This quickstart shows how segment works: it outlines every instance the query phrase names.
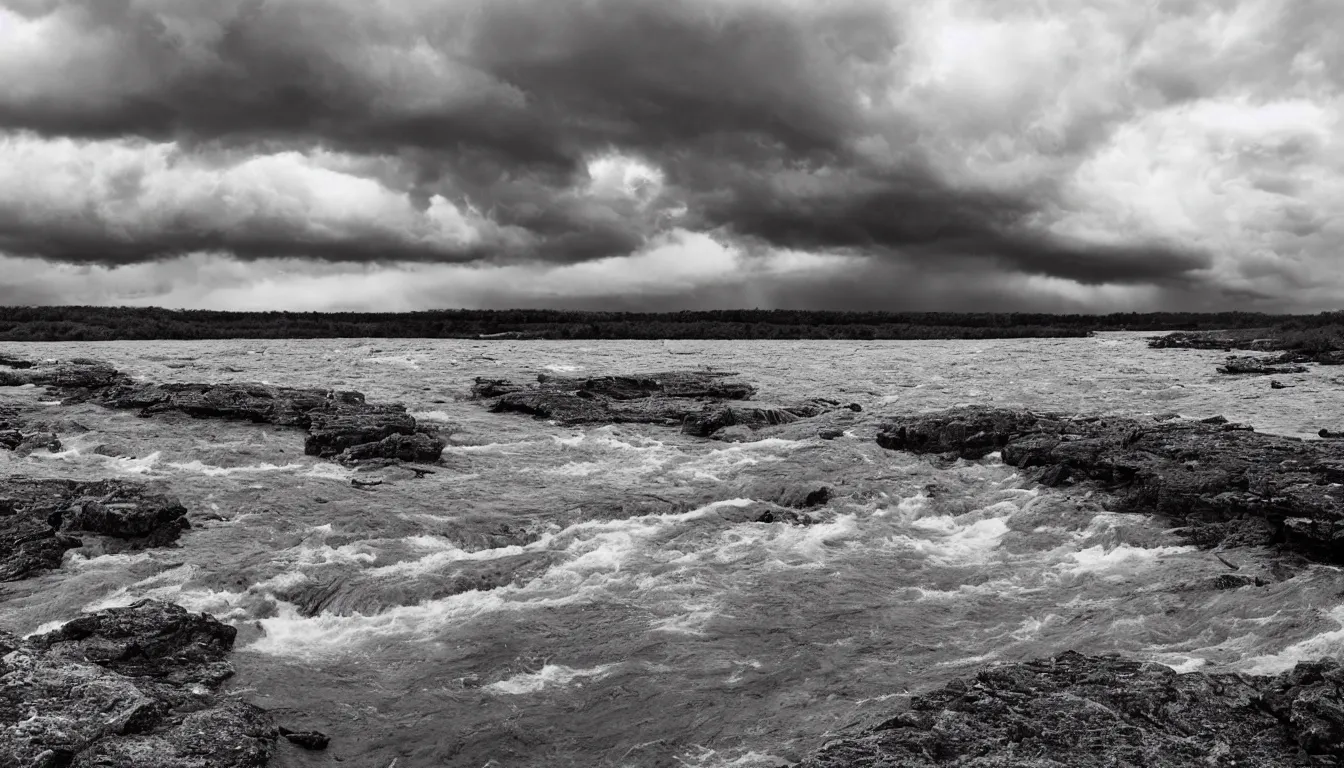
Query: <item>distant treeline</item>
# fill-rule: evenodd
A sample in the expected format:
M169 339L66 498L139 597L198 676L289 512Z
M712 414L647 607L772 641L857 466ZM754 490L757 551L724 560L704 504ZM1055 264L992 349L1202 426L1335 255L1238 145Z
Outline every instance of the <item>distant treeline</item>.
M1310 328L1341 322L1338 312L1328 324L1316 316L1269 315L1257 313L1121 313L1105 315L1014 313L935 313L768 310L729 310L644 313L541 310L443 310L403 313L227 312L149 308L81 307L0 307L0 341L81 341L143 339L313 338L474 338L487 337L557 339L981 339L1035 337L1079 337L1098 331L1144 331L1232 329L1262 329L1294 323Z

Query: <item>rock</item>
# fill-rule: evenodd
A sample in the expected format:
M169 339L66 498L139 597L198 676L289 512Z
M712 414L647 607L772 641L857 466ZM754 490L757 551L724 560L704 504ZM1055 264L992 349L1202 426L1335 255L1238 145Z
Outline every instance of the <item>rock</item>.
M0 660L0 766L191 766L195 768L259 768L268 762L278 737L268 714L255 706L213 693L221 681L233 673L227 658L236 631L208 616L190 613L178 606L145 599L133 605L85 615L54 631L23 641L9 635L0 637L7 653Z
M1344 563L1344 497L1330 484L1344 482L1344 464L1330 448L1331 443L1260 434L1219 417L1202 421L1075 417L1018 410L969 407L894 419L881 427L876 442L889 449L979 459L998 449L1005 463L1025 469L1041 468L1036 476L1044 484L1087 483L1106 492L1107 505L1117 511L1152 513L1172 518L1184 526L1181 533L1195 544L1275 544L1318 560Z
M113 480L86 482L9 477L0 480L0 581L15 581L42 571L58 568L66 550L82 546L73 533L94 533L119 539L122 548L137 549L170 545L188 526L185 508L174 498L140 484Z
M877 437L878 444L887 449L908 451L918 453L950 453L966 459L980 459L992 452L1004 449L1013 438L1040 431L1040 417L1027 412L985 408L962 408L924 416L917 416L895 421L884 427Z
M24 441L24 436L18 429L5 429L0 431L0 447L10 450L18 448Z
M839 407L839 401L815 400L789 406L763 406L739 404L755 395L755 387L721 372L677 371L643 375L576 378L539 374L536 384L522 384L500 379L477 379L472 392L477 399L493 400L489 407L495 413L522 413L567 424L647 423L681 427L684 433L704 437L714 436L730 427L743 427L750 430L809 418ZM742 429L722 435L729 440L750 439Z
M309 750L325 750L331 740L325 734L315 731L296 732L281 726L279 730L279 734L296 745Z
M1307 371L1303 365L1292 363L1299 358L1289 352L1284 355L1272 357L1254 357L1250 356L1236 357L1229 357L1223 365L1216 368L1219 373L1232 375L1247 374L1258 375L1303 373Z
M63 448L62 443L55 433L38 433L23 436L19 444L12 449L17 454L26 456L39 451L44 451L52 453L58 452Z
M835 440L843 437L845 433L844 430L833 428L827 428L819 431L818 433L818 437L823 440Z
M280 387L260 384L155 384L133 381L106 364L95 361L74 361L0 376L0 385L43 384L69 401L91 401L110 408L138 410L143 417L176 411L196 418L213 418L298 427L309 431L304 448L308 454L330 459L346 454L344 461L359 463L366 455L369 460L438 461L444 444L436 436L410 437L424 431L401 405L369 404L360 392ZM402 435L410 438L382 443L392 435ZM346 452L369 443L368 448Z
M439 459L446 445L446 441L421 433L412 434L393 434L377 442L357 444L343 450L336 458L343 463L356 463L367 462L379 459L394 459L406 462L434 462ZM416 474L430 474L430 470L421 470Z
M779 523L804 526L813 524L815 520L810 514L769 502L758 501L744 506L721 506L716 511L720 517L732 523Z
M1276 380L1271 380L1270 385L1271 389L1279 390L1280 389L1289 388L1289 385L1282 384L1282 383Z
M1163 766L1167 768L1205 768L1212 765L1246 768L1335 765L1344 754L1344 698L1340 691L1344 676L1336 660L1301 663L1293 670L1274 677L1199 673L1179 674L1165 666L1110 657L1090 657L1070 652L1051 659L989 666L971 680L956 680L940 689L912 698L909 708L860 733L833 741L799 764L799 768L923 768L948 767L1099 768L1114 766Z
M1231 337L1225 334L1216 332L1175 332L1166 335L1147 338L1148 346L1152 348L1201 349L1229 351L1240 344L1240 340Z
M393 435L412 435L416 429L416 421L399 406L368 406L359 408L338 407L329 411L310 411L309 434L305 442L305 453L326 458L333 458L350 448L365 444L377 443Z
M685 416L682 422L682 433L708 438L728 426L744 426L754 430L764 427L792 423L804 418L811 418L824 412L829 408L813 403L790 407L780 407L758 406L754 407L732 406L709 406L696 413Z
M28 369L33 367L34 363L28 360L6 354L0 353L0 366L16 369Z
M232 648L238 630L205 614L190 613L178 605L152 600L143 600L127 607L112 608L84 615L51 632L30 638L31 645L47 652L52 658L69 658L92 662L127 676L152 678L181 686L198 685L214 687L232 674L232 668L224 661Z

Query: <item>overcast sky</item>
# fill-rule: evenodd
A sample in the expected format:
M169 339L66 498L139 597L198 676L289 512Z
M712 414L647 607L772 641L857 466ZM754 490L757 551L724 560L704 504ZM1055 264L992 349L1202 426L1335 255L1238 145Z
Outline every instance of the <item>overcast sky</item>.
M288 0L0 0L0 304L128 304L227 309L404 309L529 306L641 309L748 307L1080 311L1207 309L1316 311L1344 304L1344 132L1344 4L1336 0Z

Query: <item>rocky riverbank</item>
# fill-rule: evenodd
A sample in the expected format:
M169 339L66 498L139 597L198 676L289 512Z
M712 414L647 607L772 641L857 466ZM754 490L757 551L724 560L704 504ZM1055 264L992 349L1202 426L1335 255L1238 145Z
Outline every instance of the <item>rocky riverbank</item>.
M0 765L45 768L64 766L192 766L200 768L252 768L265 765L275 751L278 733L269 714L255 706L218 693L219 685L234 673L228 659L237 630L203 614L192 614L178 606L146 599L131 606L84 615L54 631L24 640L0 631Z
M797 768L1112 768L1124 766L1279 768L1290 766L1335 766L1344 762L1344 671L1335 660L1304 663L1278 676L1190 673L1185 675L1159 664L1067 653L1050 659L991 666L970 679L960 679L940 689L913 697L907 709L858 734L834 740Z

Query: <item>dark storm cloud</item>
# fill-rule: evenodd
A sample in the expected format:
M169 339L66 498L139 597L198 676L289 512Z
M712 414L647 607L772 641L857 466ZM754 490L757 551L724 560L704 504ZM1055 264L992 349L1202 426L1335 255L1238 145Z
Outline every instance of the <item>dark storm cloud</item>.
M836 174L829 174L823 188L772 184L769 179L739 173L734 187L701 203L706 221L773 245L804 250L850 250L910 262L992 260L1008 271L1060 277L1086 284L1151 282L1188 279L1190 273L1210 266L1210 255L1193 250L1152 244L1096 245L1076 243L1024 227L1023 220L1035 212L1039 201L1030 195L951 189L939 183L928 169L907 169L902 175L836 181Z
M747 247L866 257L900 270L1054 278L1084 286L1160 286L1164 290L1255 291L1274 264L1250 270L1224 264L1281 248L1323 253L1336 236L1314 217L1325 197L1295 207L1220 198L1228 188L1281 196L1318 194L1303 178L1331 149L1327 118L1292 105L1262 120L1243 105L1269 104L1292 87L1299 103L1338 85L1321 21L1340 14L1318 1L1280 12L1267 0L1193 0L1141 14L1113 5L1046 0L1032 13L967 0L927 7L870 0L397 0L0 0L0 206L0 252L70 262L128 265L196 253L221 253L247 261L289 257L327 262L448 262L577 264L639 254L674 229L713 233ZM1220 178L1205 166L1235 156L1254 186L1225 185L1198 198L1173 193L1184 182L1203 194ZM1251 230L1245 247L1218 228L1230 219ZM1254 136L1219 133L1233 124L1268 126ZM1308 281L1320 274L1311 255L1294 271Z
M784 12L762 8L732 12L717 21L699 4L636 2L409 2L390 6L360 2L193 0L172 4L109 0L73 0L59 3L27 3L27 15L51 23L53 41L87 48L70 56L73 66L39 67L27 84L0 89L0 124L52 134L241 140L270 136L331 142L360 151L381 152L408 145L452 152L464 146L493 150L513 165L575 162L584 152L611 142L630 147L675 146L692 137L747 133L767 136L792 151L832 145L853 117L840 66L857 49L893 44L890 17L876 11L824 14L815 26ZM827 51L813 37L827 32L841 36L841 51Z

